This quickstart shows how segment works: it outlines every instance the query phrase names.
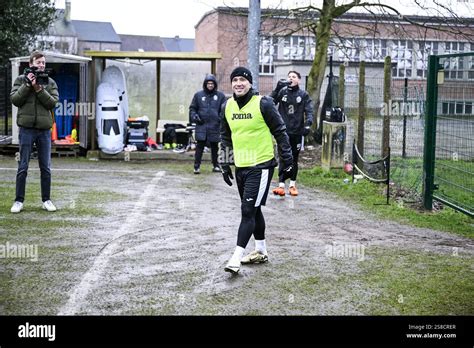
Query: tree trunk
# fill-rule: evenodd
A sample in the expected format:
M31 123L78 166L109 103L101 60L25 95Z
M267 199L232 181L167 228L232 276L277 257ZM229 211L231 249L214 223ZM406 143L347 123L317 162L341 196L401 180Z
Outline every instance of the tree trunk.
M335 0L324 0L320 18L315 32L316 40L315 55L309 75L308 82L307 91L311 97L314 103L314 115L320 115L319 109L320 101L321 87L325 77L325 70L327 63L327 52L329 45L331 30L333 19L332 13L335 7ZM314 122L314 124L319 124L319 122Z

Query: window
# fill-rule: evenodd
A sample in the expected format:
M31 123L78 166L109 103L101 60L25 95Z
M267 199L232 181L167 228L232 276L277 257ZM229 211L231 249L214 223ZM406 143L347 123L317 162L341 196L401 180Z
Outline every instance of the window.
M376 41L377 40L367 39L365 40L363 40L363 47L364 57L366 61L374 61L375 59L374 41Z
M455 112L455 104L454 102L450 102L449 105L448 114L449 114L453 115Z
M259 70L260 74L269 75L274 74L274 64L273 64L275 53L275 48L273 42L274 37L262 37L261 39L259 57L260 62L259 66Z
M473 101L446 101L442 103L442 108L441 113L444 115L472 115L473 113Z
M445 102L443 102L442 105L442 114L444 115L448 114L448 109L449 103Z
M313 60L315 53L315 38L311 36L296 36L275 37L263 37L260 46L260 65L273 65L273 60ZM269 70L262 67L261 72Z
M305 40L303 36L294 36L292 37L291 54L291 59L296 60L304 60L305 56Z
M438 52L439 43L435 41L418 41L418 48L415 47L414 55L416 68L416 77L423 78L427 78L428 59L429 55L438 55L439 51Z
M351 61L356 62L360 61L361 41L362 40L358 39L349 38L347 39L343 39L340 45L338 57L341 61L347 60Z
M469 56L467 60L468 70L468 79L474 79L474 56ZM470 51L473 52L474 52L474 43L471 43L470 46Z
M62 53L68 53L69 49L69 43L65 41L56 41L54 45L56 50Z
M283 59L288 60L290 60L291 54L291 37L289 36L281 39L280 42L282 46L282 49ZM280 55L279 56L280 58Z
M470 69L469 65L471 62L468 58L464 57L455 57L445 60L444 64L445 74L445 79L463 79L463 73L466 69ZM445 53L457 53L462 52L468 47L468 43L460 42L445 42ZM472 76L468 71L467 77Z
M438 43L436 42L418 41L418 47L415 52L414 55L416 59L415 66L416 64L416 77L423 78L427 78L428 58L430 54L436 54L432 52L437 48Z
M473 103L471 102L466 102L465 105L465 114L470 115L474 114L473 113Z
M394 62L398 64L392 70L392 77L412 77L413 59L413 42L406 40L394 40L393 43L391 55L393 63Z
M378 61L383 62L387 54L387 40L371 39L366 39L365 42L364 52L365 58L368 61Z

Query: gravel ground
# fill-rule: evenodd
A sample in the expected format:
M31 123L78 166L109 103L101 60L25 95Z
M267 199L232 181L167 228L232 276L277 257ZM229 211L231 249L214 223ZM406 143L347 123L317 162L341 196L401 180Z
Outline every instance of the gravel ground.
M4 259L4 274L0 297L7 301L0 303L0 314L129 315L246 315L350 315L371 314L374 300L381 290L365 286L360 277L365 262L375 262L388 250L394 252L432 253L447 256L455 254L470 258L474 256L474 241L456 235L379 220L326 192L300 187L301 196L280 198L270 194L264 211L269 258L267 264L243 266L239 274L234 276L222 270L234 250L240 218L240 205L236 185L228 187L219 175L206 168L202 175L192 175L192 163L89 161L85 160L53 159L53 197L60 210L52 214L41 211L35 201L27 201L23 213L13 216L4 210L0 220L1 242L38 243L40 260L33 262ZM14 186L15 164L11 159L0 159L3 186ZM39 185L39 174L32 160L27 190ZM246 251L252 251L254 243L252 238ZM41 227L42 222L49 223L46 228Z

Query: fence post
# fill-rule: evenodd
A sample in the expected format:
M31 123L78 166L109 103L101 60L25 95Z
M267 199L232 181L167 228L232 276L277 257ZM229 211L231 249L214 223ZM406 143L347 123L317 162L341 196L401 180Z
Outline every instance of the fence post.
M344 104L345 94L345 68L344 64L340 64L339 69L339 107L344 108L345 102Z
M436 55L429 55L428 68L427 89L425 126L424 143L424 147L423 168L424 172L423 195L423 204L425 209L432 210L434 182L434 170L435 152L436 130L437 97L438 88L437 83L438 65L439 59Z
M384 84L383 99L388 111L383 117L382 138L382 152L381 154L384 158L388 153L388 149L390 145L390 117L391 111L389 105L391 97L391 56L386 56L384 63Z
M403 123L402 144L402 158L406 158L406 137L407 117L406 112L407 108L408 96L408 78L405 78L404 85L404 94L403 119Z
M9 135L9 123L8 125L9 117L9 98L8 77L8 72L9 72L8 68L8 64L5 64L5 71L4 92L4 117L5 121L4 126L4 135L7 136Z
M365 107L366 102L365 93L365 61L361 61L359 67L359 107L358 109L359 113L358 117L357 138L357 147L361 155L364 156L364 138L365 116L366 112Z

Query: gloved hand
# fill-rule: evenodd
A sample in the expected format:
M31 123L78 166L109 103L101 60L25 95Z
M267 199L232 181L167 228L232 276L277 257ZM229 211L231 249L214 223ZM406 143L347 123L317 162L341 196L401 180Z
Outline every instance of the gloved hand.
M279 175L280 179L282 176L284 181L290 178L293 170L293 163L287 164L289 163L280 165L279 171Z
M195 114L193 118L193 120L196 124L201 125L205 124L204 123L204 122L200 117L198 114Z
M278 93L283 87L288 86L289 86L290 83L285 79L280 79L277 84L277 85L275 89L276 93Z
M223 164L225 165L221 165L221 169L223 176L224 181L230 186L232 186L232 182L231 179L234 179L231 168L230 167L228 164Z
M305 126L304 128L302 136L303 134L303 136L307 136L310 132L311 131L311 127L312 123L308 120L305 122Z

